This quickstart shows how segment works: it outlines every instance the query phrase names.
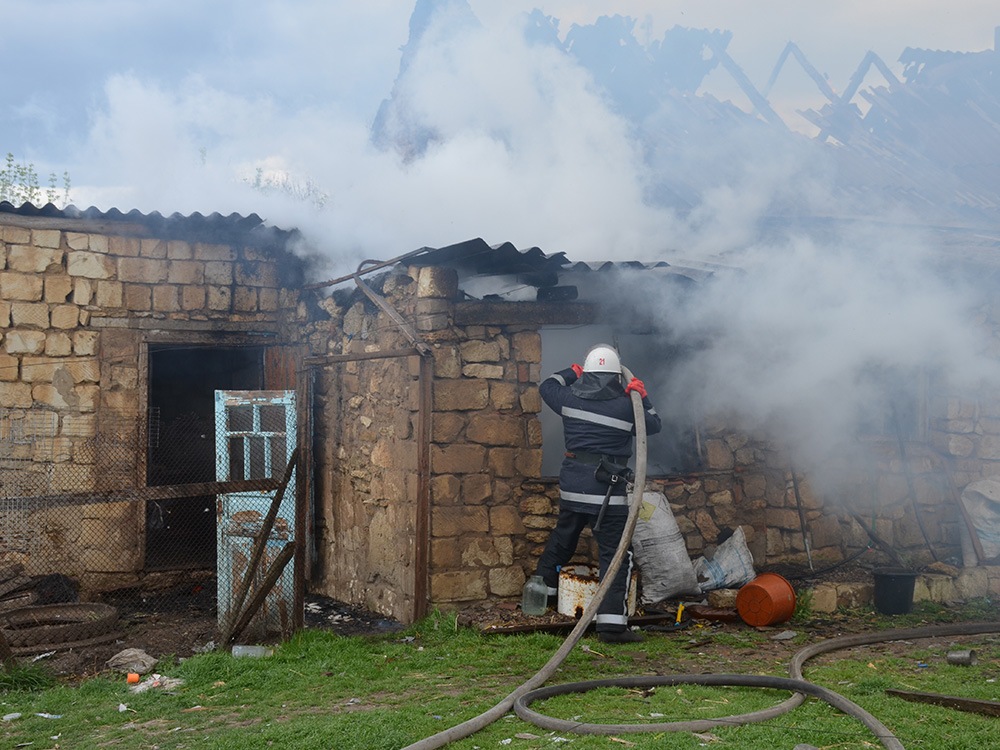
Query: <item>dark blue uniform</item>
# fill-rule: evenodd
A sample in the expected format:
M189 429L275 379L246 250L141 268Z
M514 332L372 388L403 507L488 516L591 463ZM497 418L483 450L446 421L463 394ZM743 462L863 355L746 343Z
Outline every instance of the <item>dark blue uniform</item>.
M546 404L562 417L566 454L560 470L560 511L556 526L539 561L536 573L544 578L551 596L557 593L558 568L568 563L575 552L579 537L586 525L593 527L610 485L595 479L598 456L606 456L617 463L625 464L631 456L635 423L633 406L617 379L596 394L572 388L578 377L571 367L547 377L540 385L540 393ZM625 482L612 485L612 492L604 518L594 535L599 547L599 566L602 579L614 555L625 527L628 511ZM632 555L630 550L599 609L596 618L596 631L619 631L626 629L628 584L632 571ZM655 434L661 430L661 419L645 396L643 400L646 434Z

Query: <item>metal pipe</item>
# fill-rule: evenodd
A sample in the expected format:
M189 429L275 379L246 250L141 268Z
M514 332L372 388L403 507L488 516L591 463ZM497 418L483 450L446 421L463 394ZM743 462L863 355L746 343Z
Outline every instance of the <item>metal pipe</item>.
M418 448L418 478L415 529L414 570L414 620L419 620L427 615L429 598L430 517L431 513L430 492L430 454L433 396L432 386L433 380L433 361L431 357L421 356L419 362L419 397L417 426Z

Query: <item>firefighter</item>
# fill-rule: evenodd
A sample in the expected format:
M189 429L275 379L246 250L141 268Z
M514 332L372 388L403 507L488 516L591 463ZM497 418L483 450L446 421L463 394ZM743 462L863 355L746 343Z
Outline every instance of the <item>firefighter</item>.
M635 433L635 415L629 394L634 391L641 395L647 435L661 430L661 420L650 401L642 381L634 378L623 386L619 353L610 345L598 344L590 349L582 366L575 364L548 377L540 385L541 398L562 419L566 452L559 474L560 502L558 519L535 571L545 581L550 597L558 594L558 570L571 559L583 529L589 525L599 548L599 572L602 580L620 542L628 517L627 486L631 476L627 463L632 453L632 437ZM643 638L627 628L627 598L632 569L632 553L630 549L615 579L597 612L595 626L600 641L611 643L638 642Z

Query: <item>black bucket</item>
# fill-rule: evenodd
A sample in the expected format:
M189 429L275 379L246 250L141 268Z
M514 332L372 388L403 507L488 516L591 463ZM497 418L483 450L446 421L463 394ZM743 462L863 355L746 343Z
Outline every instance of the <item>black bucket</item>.
M915 579L918 573L911 570L900 568L884 568L874 570L874 605L877 611L883 614L905 614L912 610Z

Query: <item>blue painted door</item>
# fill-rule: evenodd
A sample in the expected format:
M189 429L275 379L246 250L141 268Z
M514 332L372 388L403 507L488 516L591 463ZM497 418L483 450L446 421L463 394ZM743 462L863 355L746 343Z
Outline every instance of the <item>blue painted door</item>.
M215 391L216 442L216 480L282 478L296 443L295 406L294 391ZM218 588L218 623L222 629L233 614L240 585L246 575L256 539L259 535L275 493L249 492L220 495L217 502ZM293 593L293 567L290 563L239 640L244 642L287 630L292 619ZM284 494L263 555L245 601L249 601L263 579L271 563L294 536L295 500L295 478L293 474Z

